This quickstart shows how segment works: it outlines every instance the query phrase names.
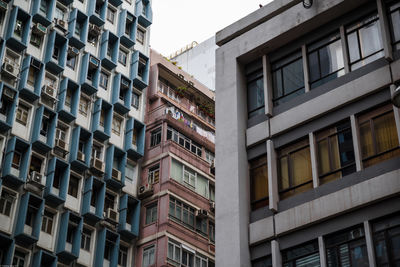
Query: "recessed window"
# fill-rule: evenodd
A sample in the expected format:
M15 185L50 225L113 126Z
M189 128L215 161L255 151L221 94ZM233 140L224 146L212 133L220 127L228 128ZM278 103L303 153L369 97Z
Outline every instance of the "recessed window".
M126 50L122 49L119 50L118 62L125 66L126 66L127 63L128 53Z
M46 233L51 235L52 233L54 218L54 214L51 212L47 210L45 210L42 219L42 224L41 231L45 232Z
M81 240L81 249L85 250L89 252L90 252L90 248L91 240L92 231L87 228L83 228L83 230Z
M66 11L61 6L57 5L55 11L54 18L55 18L59 20L64 20L65 13Z
M77 56L68 54L67 56L67 60L66 65L73 70L75 70L75 68L77 64Z
M159 175L160 171L159 169L159 165L157 163L157 165L150 168L148 174L148 184L151 184L158 183L159 179Z
M249 161L250 177L250 191L251 207L253 211L257 209L269 205L268 180L268 174L267 157L266 155L256 159Z
M248 118L265 113L264 94L263 77L263 73L262 64L256 63L262 67L247 74L247 100ZM252 67L253 63L248 68Z
M25 105L26 104L19 103L16 113L16 121L21 124L25 126L27 126L28 118L29 114L29 110L30 110L29 106Z
M148 267L153 265L155 261L155 247L153 244L152 246L144 248L143 252L142 267Z
M202 150L201 146L185 136L174 129L168 126L167 133L167 140L172 140L177 143L181 146L187 149L193 153L200 157L202 156Z
M145 70L146 68L146 64L147 64L145 59L141 58L139 58L138 73L138 78L139 76L142 80L144 77Z
M11 217L11 213L16 199L16 194L11 192L7 190L3 188L3 189L1 193L0 202L0 214L2 214L8 217Z
M124 246L125 245L120 245L119 250L118 265L124 267L128 266L128 247Z
M392 43L398 51L399 49L400 51L400 3L393 0L393 4L389 6L389 13L390 19L391 25L390 23L391 28L390 29L391 31Z
M101 71L100 76L100 84L99 82L100 87L101 87L106 90L107 90L108 86L109 78L109 74L103 71Z
M137 110L139 107L139 101L140 95L135 92L132 92L132 101L131 103L132 107L136 108Z
M19 170L19 169L21 162L22 156L20 152L16 151L14 151L13 156L12 164L12 168Z
M71 197L77 198L78 196L79 185L79 181L80 179L76 177L71 175L70 178L68 188L68 195L73 196Z
M42 41L42 37L39 35L33 32L31 33L30 44L31 44L36 47L39 48L40 48Z
M140 28L137 29L137 34L136 38L137 42L143 45L145 40L145 30L144 30Z
M107 16L106 14L107 21L108 21L112 23L114 23L115 17L115 15L116 11L112 8L108 7L107 10Z
M23 27L23 22L21 20L17 19L15 23L14 34L17 35L15 36L20 38L22 37Z
M266 256L268 257L263 257L259 259L252 261L252 267L272 267L272 257L270 256Z
M192 228L196 227L195 226L195 209L192 207L182 202L171 197L170 196L169 209L169 214L173 219L185 224L186 225Z
M14 252L13 260L12 262L12 266L22 266L20 267L28 266L24 264L28 262L28 259L29 253L16 249Z
M120 136L121 134L122 123L123 119L122 118L118 116L114 116L112 124L112 132L117 135Z
M84 116L87 117L89 112L90 104L90 99L82 95L81 94L79 105L79 113Z
M150 148L151 147L155 146L161 143L161 128L159 128L151 132Z
M149 224L155 222L157 219L157 203L151 205L146 207L146 215L145 224Z
M289 266L293 267L302 266L320 266L319 248L317 240L304 244L300 245L293 248L282 251L282 256L283 266ZM339 266L344 266L342 265L336 265ZM354 266L359 266L358 264Z

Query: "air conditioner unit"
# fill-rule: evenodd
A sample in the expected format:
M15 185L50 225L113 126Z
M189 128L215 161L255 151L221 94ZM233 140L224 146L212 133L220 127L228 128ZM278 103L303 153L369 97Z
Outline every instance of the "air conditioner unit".
M214 201L210 201L210 211L214 212L215 210L215 202Z
M203 218L207 218L208 216L208 211L203 209L199 209L201 210L196 210L196 214L195 212L196 217Z
M36 69L40 70L41 66L42 66L41 62L32 57L31 59L30 66L31 66Z
M359 238L363 236L362 230L361 229L357 229L350 232L350 237L351 239L355 239Z
M92 24L90 24L89 27L89 33L95 36L99 36L101 32L101 28L96 25Z
M115 222L118 222L118 212L113 209L109 208L107 209L106 218L107 218Z
M85 154L83 152L79 151L78 151L77 155L77 159L80 161L84 162L85 160Z
M53 87L49 85L46 85L42 87L42 93L43 93L48 96L52 98L56 98L56 91Z
M153 193L153 188L152 184L145 184L147 185L143 185L139 187L139 191L138 196L141 200L142 199L146 197L151 196Z
M15 91L10 88L4 86L3 89L3 96L4 96L10 100L13 101L15 97L16 93Z
M121 179L121 172L118 170L114 168L112 168L112 178L117 180L120 181Z
M55 23L62 28L65 29L66 23L64 20L60 19L55 19Z
M67 151L67 146L66 142L60 139L55 139L55 147L56 147L64 151Z
M129 81L125 79L121 79L121 87L124 88L128 89L130 84Z
M102 173L104 173L105 165L104 167L104 163L99 159L95 158L93 159L92 160L92 164L91 164L93 169Z
M43 179L43 175L35 171L33 171L29 176L29 181L39 184L43 185L42 177Z
M41 36L45 35L47 32L47 28L41 24L39 23L35 23L37 24L34 24L32 31L36 34L37 34Z
M68 54L72 56L77 56L79 53L79 49L76 48L72 46L69 46L68 49Z
M10 75L16 78L18 75L18 68L16 68L13 64L6 62L4 62L2 68L3 71L9 75Z
M99 65L99 60L92 56L90 56L89 61L90 66L91 66L95 68L97 68Z
M5 12L7 11L7 7L8 7L6 2L1 0L0 1L0 11Z

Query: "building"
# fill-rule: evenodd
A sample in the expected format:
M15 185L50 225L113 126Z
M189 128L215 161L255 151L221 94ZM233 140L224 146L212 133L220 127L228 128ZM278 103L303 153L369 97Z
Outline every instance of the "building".
M156 52L152 49L151 54L150 80L147 93L146 114L145 120L146 124L145 153L142 165L142 173L138 195L142 202L140 235L137 244L137 257L136 266L215 266L214 255L215 251L214 240L215 231L214 216L215 182L212 165L214 157L214 93Z
M64 0L0 1L0 164L0 265L32 266L132 266L134 261L135 243L139 229L140 202L137 197L137 183L140 167L137 163L144 153L145 126L143 121L145 100L142 93L148 83L149 67L149 27L152 21L151 3L147 0L112 0L106 1Z
M400 128L400 113L390 102L391 93L400 83L400 69L399 0L364 0L354 1L334 0L324 1L276 0L216 33L216 43L220 46L216 53L216 120L217 124L216 147L216 204L216 266L397 266L400 254L398 232L400 228L400 150L399 146Z
M210 89L214 91L215 89L215 52L218 46L215 43L215 36L212 37L198 44L194 42L190 45L176 52L170 56L170 61L176 61L178 66L182 67L183 70L189 73L194 76L194 78L201 82Z

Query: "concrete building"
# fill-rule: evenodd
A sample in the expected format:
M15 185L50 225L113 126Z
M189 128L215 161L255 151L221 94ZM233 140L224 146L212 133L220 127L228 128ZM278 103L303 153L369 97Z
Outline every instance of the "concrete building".
M327 0L302 1L298 0L276 0L216 33L216 43L220 46L216 53L216 157L216 204L216 266L395 266L399 265L400 196L400 112L390 102L391 94L400 82L400 2L387 0L361 0L357 1Z
M214 91L215 89L215 52L218 47L215 43L215 36L212 37L198 44L194 42L190 45L182 49L175 52L174 54L170 55L170 61L176 61L178 66L182 67L183 70L191 74L196 79L202 83L210 89Z
M152 21L151 3L147 0L110 0L106 1L62 0L0 1L0 163L0 266L132 266L134 262L135 244L139 229L140 202L137 197L137 183L140 167L137 162L144 154L145 125L143 121L145 100L142 94L148 83L149 67L149 27Z
M146 134L145 153L138 196L142 201L140 236L137 242L137 257L136 266L215 266L214 255L215 251L214 240L215 231L214 216L215 182L212 165L214 157L214 93L156 52L152 49L151 54L150 80L148 89L145 120L146 124Z

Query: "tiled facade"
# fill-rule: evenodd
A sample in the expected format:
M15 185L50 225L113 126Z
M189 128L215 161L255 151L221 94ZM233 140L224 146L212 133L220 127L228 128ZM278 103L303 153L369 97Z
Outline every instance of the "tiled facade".
M152 10L150 0L32 0L0 1L0 60L1 64L0 93L0 241L0 265L37 266L133 266L135 258L135 240L139 234L140 201L137 197L137 183L140 172L139 160L144 156L145 125L144 120L145 102L144 91L148 84L149 74L149 27L152 21Z
M137 244L137 266L214 266L215 248L214 242L215 230L214 215L215 209L215 183L213 163L214 155L214 93L156 52L151 50L150 80L148 90L146 109L146 131L145 154L142 166L142 172L138 196L142 201L140 234Z

